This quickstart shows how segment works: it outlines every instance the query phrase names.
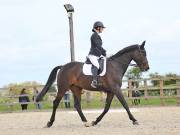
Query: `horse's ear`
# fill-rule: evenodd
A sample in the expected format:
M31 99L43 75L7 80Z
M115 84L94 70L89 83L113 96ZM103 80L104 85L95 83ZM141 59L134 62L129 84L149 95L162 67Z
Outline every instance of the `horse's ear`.
M144 48L146 41L143 41L141 45L140 44L140 49L144 49Z

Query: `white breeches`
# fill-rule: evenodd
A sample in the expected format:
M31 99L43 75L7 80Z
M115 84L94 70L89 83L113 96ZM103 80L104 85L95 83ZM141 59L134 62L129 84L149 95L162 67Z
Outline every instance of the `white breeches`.
M99 70L99 65L98 61L99 57L92 55L88 55L88 57L93 65L97 67Z

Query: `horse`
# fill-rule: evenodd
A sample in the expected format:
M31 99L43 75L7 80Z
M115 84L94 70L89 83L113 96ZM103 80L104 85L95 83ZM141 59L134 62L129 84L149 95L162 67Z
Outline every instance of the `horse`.
M74 100L74 106L78 113L82 121L86 127L93 126L97 125L108 111L109 109L114 96L116 96L121 103L125 109L130 119L134 125L138 125L139 124L132 114L125 99L121 90L122 80L123 77L131 61L134 60L137 65L140 69L142 71L147 71L149 68L148 59L147 61L145 46L145 41L140 45L137 44L126 47L115 54L107 58L107 67L106 74L103 76L99 76L99 81L103 84L102 87L96 88L91 87L92 77L93 76L88 75L84 75L82 71L83 65L85 63L79 62L71 62L64 65L57 66L52 70L46 83L44 87L35 100L39 101L43 99L41 98L46 94L50 87L56 79L57 77L57 83L58 91L55 99L53 102L53 109L50 121L47 122L47 127L51 127L52 126L54 121L55 121L56 110L62 98L67 90L71 90L73 94ZM89 123L88 122L82 111L81 106L81 97L82 89L83 89L91 91L102 91L106 93L107 93L107 95L103 112L98 116L96 120Z

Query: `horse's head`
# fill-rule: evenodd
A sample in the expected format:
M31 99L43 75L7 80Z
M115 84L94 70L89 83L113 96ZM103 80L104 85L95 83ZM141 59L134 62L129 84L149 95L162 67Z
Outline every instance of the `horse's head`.
M145 45L145 41L140 45L139 46L139 50L138 48L136 52L135 50L135 54L133 58L133 59L137 64L141 71L146 71L150 68L149 67L148 61L146 55L146 51L144 47Z

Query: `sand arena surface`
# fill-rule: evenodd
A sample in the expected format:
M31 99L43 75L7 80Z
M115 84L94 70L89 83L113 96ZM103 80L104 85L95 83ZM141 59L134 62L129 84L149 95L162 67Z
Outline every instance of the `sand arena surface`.
M127 114L124 109L116 110L111 110L97 126L91 127L84 127L77 113L73 112L63 111L58 111L56 116L56 120L51 128L42 128L45 126L51 115L51 112L28 112L12 113L0 114L0 135L180 135L180 107L148 107L144 108L131 108L132 112L137 120L139 121L140 125L134 126L128 118ZM94 120L99 115L101 111L84 111L87 118L90 122Z

